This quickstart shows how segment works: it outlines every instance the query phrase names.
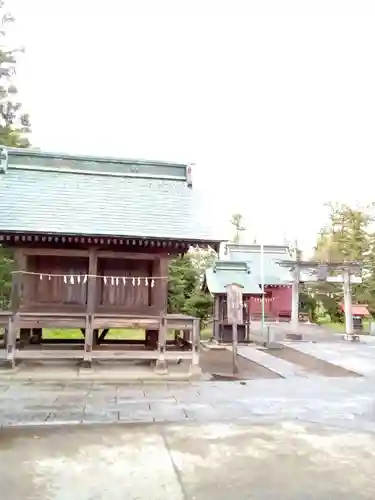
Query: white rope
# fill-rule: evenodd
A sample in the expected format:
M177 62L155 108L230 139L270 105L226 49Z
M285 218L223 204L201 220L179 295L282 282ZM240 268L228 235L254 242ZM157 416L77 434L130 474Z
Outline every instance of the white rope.
M71 274L73 273L63 274L45 273L26 271L12 271L12 274L20 274L29 275L53 277L63 277L70 278L71 276L76 277L94 278L109 279L116 279L120 280L123 279L135 279L133 280L151 279L155 280L160 279L169 279L169 276L156 276L152 277L140 276L115 276L98 275L84 274Z
M96 275L84 274L86 275L78 274L62 274L40 273L28 271L13 271L12 274L16 274L38 276L41 282L45 276L50 280L53 278L63 278L64 283L74 285L75 283L80 284L86 284L89 278L101 278L106 286L109 282L112 286L117 285L118 287L122 280L124 287L129 282L131 282L133 286L141 286L142 282L143 282L145 286L150 286L153 288L155 285L155 280L166 280L169 278L165 276L145 277L147 276L112 276Z

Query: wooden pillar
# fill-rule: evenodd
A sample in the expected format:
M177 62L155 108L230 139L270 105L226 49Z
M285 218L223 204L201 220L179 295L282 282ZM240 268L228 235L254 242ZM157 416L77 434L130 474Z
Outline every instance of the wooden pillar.
M344 269L343 274L343 284L344 300L345 322L345 330L347 335L353 335L353 329L352 306L352 301L350 281L350 269Z
M9 318L7 334L6 335L6 358L9 368L14 368L16 360L16 344L18 328L17 324L18 322L18 314L16 313Z
M194 319L192 327L192 357L190 370L191 374L198 374L201 372L199 364L200 341L200 323L199 319Z
M291 319L292 333L298 333L299 327L299 291L300 271L298 261L295 265L293 272L292 295L292 304Z
M14 254L15 271L20 271L12 275L12 291L11 304L12 312L17 313L19 310L21 305L27 300L28 296L29 283L28 282L28 276L22 273L23 271L27 271L27 257L23 249L24 248L16 248ZM20 339L20 329L16 327L16 339Z
M168 286L168 280L167 280L169 264L169 255L161 255L158 261L155 262L155 271L156 284L153 296L153 302L157 309L160 316L160 323L158 335L158 344L157 342L158 358L156 364L155 371L160 374L164 374L168 371L165 359L166 344L168 331L167 320Z
M91 368L92 358L93 338L92 317L94 317L90 314L86 314L85 335L85 340L84 349L83 364L82 366L86 368Z
M12 317L9 319L7 335L6 336L6 355L9 367L14 369L16 360L16 345L19 329L19 310L21 294L21 283L22 278L21 274L17 273L12 273L11 307ZM16 270L20 270L19 267L20 262L17 258L17 253L16 251L15 260L16 266Z
M84 356L84 367L91 367L93 343L93 328L92 323L96 307L96 287L97 281L96 277L97 273L97 250L94 248L90 248L89 253L89 267L88 265L89 273L87 287L87 297L86 318L85 333Z
M238 331L237 324L233 322L232 327L232 346L233 366L233 374L238 374L239 370L238 361L238 348L237 350L238 344Z
M159 374L166 374L168 371L166 362L165 357L166 346L167 334L167 320L165 315L161 315L160 320L159 332L158 339L158 346L157 350L158 352L158 356L155 368L155 372Z
M92 315L95 311L96 299L96 286L97 264L98 259L97 258L97 250L94 248L90 248L89 253L89 264L88 269L89 277L88 275L87 296L87 312Z
M250 300L249 296L246 296L246 299L243 299L244 304L243 311L244 320L245 332L245 339L244 337L245 342L249 342L250 340L250 321L249 304Z
M214 314L213 333L213 337L215 341L215 342L219 343L220 338L219 337L220 314L220 296L215 294L214 299Z
M163 255L157 260L155 260L153 272L153 276L155 277L155 285L153 290L152 299L152 303L158 310L160 314L165 314L167 310L168 296L168 279L159 279L168 277L169 261L169 255Z
M183 339L185 343L190 343L191 341L191 331L186 329L185 328L182 332Z

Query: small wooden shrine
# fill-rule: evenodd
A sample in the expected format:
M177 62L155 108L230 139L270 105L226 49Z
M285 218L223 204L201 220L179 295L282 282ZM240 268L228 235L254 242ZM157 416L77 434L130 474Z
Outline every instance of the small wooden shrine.
M353 331L357 333L362 333L364 328L363 321L371 317L368 309L368 305L364 304L352 304L352 315ZM341 303L340 308L341 312L345 313L345 304Z
M195 318L167 314L168 264L171 258L187 251L190 245L209 245L216 249L219 243L203 225L192 187L191 165L182 164L54 154L31 150L2 149L0 168L0 244L14 250L14 262L11 310L1 314L0 322L7 323L6 356L12 367L17 359L77 358L89 365L93 359L147 359L156 360L162 370L166 360L188 358L197 363L199 340L199 322ZM43 338L43 330L48 328L78 328L82 333L81 340L58 339L59 349L54 349L55 340ZM145 337L143 341L105 339L112 328L135 328L145 329ZM171 342L167 341L167 329L182 331Z
M222 260L216 262L213 267L206 270L204 282L204 290L210 292L214 297L214 302L213 335L215 340L221 343L232 342L232 323L228 321L227 312L227 287L230 285L237 285L241 288L242 294L242 323L237 325L238 342L250 341L250 311L248 306L250 299L262 297L262 291L251 272L249 265L245 262L227 261Z
M291 259L291 252L289 246L285 245L263 245L263 272L264 298L264 304L265 316L267 320L290 320L292 312L292 287L293 277L289 269L280 265L280 262ZM262 284L261 270L262 266L261 261L261 246L258 244L244 245L226 244L226 257L228 260L235 261L247 262L253 276L258 284ZM249 309L249 313L253 319L259 319L261 315L262 306L260 297L254 296L248 301Z

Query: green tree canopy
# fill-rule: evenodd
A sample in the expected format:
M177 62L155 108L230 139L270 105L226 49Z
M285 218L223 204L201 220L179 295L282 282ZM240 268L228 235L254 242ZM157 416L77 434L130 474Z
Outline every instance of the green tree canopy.
M329 212L328 224L323 228L318 238L314 254L315 259L324 262L347 262L354 261L360 263L364 269L362 274L363 284L353 285L353 301L359 303L367 303L375 313L375 238L371 226L373 221L372 206L368 206L361 208L354 208L346 204L331 204L327 205ZM315 287L317 299L321 302L332 318L342 317L339 311L339 305L343 297L342 286L338 284L322 283Z
M21 104L17 98L17 89L14 82L17 64L17 56L22 50L18 48L9 48L7 33L7 29L14 21L12 15L7 11L3 0L0 0L0 145L12 147L29 147L29 142L26 135L30 132L30 124L28 115L22 112ZM11 276L12 256L10 251L0 247L0 310L8 307L10 294L11 282Z
M196 259L196 250L175 259L170 262L169 271L168 308L170 313L180 313L194 316L200 319L202 324L204 324L212 312L212 297L202 292L201 286L202 284L202 274L205 270L204 266L209 266L212 262L213 254L209 252L203 265L201 260Z
M12 147L29 147L29 142L26 135L30 132L30 123L29 116L23 112L21 104L17 98L17 88L15 84L15 79L17 64L17 57L23 50L18 47L9 48L7 33L9 26L14 22L14 18L7 10L4 1L0 0L0 144Z

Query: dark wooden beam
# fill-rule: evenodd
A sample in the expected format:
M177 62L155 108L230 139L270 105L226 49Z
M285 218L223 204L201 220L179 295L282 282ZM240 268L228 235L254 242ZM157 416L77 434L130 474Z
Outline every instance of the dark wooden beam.
M103 329L101 333L98 338L98 344L100 344L105 338L108 333L109 333L110 329L108 327L107 329Z
M95 246L99 248L111 248L128 250L132 248L146 252L165 252L173 254L185 253L191 246L212 246L217 252L219 247L219 243L206 241L173 239L165 238L150 238L111 236L66 235L60 234L5 232L0 232L0 243L10 246L27 246L35 247L48 246L70 248L88 247Z

